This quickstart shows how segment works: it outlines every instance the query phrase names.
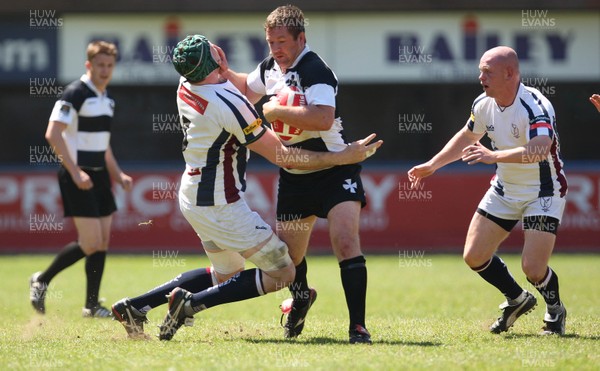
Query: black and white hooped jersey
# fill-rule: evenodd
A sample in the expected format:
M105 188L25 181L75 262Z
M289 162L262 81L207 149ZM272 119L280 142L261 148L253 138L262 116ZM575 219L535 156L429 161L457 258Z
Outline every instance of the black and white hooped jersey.
M250 154L245 146L260 138L266 131L254 107L238 89L229 81L216 84L194 85L181 78L177 94L177 103L184 137L183 146L183 154L187 167L182 177L179 197L188 203L198 206L211 206L232 203L240 199L240 192L244 192L246 187L245 175L246 167Z
M497 163L496 174L491 180L491 184L498 194L517 200L530 200L534 198L555 196L564 197L567 192L567 183L560 154L560 147L555 114L553 107L549 100L536 89L520 84L514 103L502 111L496 103L494 98L488 97L483 93L474 101L467 125L472 132L478 134L486 133L491 140L493 150L504 150L526 145L533 138L540 135L549 136L552 140L549 156L544 160L531 163ZM534 159L541 157L541 153L535 154L535 147L532 152L526 155Z
M306 47L284 74L272 57L268 57L260 63L258 67L248 75L247 82L248 87L255 92L264 95L273 96L287 86L292 86L305 95L306 105L324 105L336 108L336 98L338 83L337 78L334 73L318 55ZM309 150L323 152L330 151L335 152L343 150L346 146L346 142L343 132L342 121L336 109L335 119L331 128L326 131L312 131L299 129L286 124L273 128L280 139L286 146L303 148ZM284 169L292 173L307 173L317 171L312 170Z
M57 121L69 125L62 134L72 159L82 168L105 168L105 152L109 146L111 123L114 112L114 101L106 91L102 93L98 91L88 76L84 74L80 79L68 85L65 89L60 100L55 103L49 121Z

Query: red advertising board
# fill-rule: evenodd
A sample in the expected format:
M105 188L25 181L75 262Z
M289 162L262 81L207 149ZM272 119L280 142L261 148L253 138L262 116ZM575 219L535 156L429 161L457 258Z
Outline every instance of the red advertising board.
M492 173L442 171L427 179L419 189L410 190L405 169L391 170L368 170L363 171L362 179L368 198L368 205L361 214L361 242L365 252L394 252L416 248L429 251L461 252L468 224L478 203L488 186ZM134 188L126 193L116 185L115 190L119 211L114 214L111 241L111 251L135 252L150 251L162 248L176 248L181 251L195 252L200 246L199 240L179 211L177 197L180 175L172 171L149 171L130 172L134 179ZM54 252L69 241L77 237L70 219L63 219L59 191L55 173L50 172L0 174L0 253L25 252ZM559 231L556 251L600 251L600 171L579 171L568 173L569 191L564 218ZM253 171L247 177L248 188L245 197L251 207L273 226L275 217L277 173L273 171ZM309 252L330 252L326 220L319 220L314 229ZM522 243L520 223L502 246L503 251L518 251Z

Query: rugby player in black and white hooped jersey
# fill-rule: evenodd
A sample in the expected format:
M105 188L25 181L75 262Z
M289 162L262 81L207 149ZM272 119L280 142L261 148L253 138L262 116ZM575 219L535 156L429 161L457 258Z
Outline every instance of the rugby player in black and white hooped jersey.
M484 91L474 102L466 125L430 160L409 170L408 175L413 187L418 185L421 180L447 164L460 159L468 164L483 163L496 165L496 173L487 192L479 204L469 226L463 256L466 264L505 296L506 300L500 307L504 313L489 327L491 332L500 333L508 330L520 316L532 310L537 302L536 298L517 283L496 251L518 221L523 221L524 243L522 254L522 268L528 280L542 295L546 304L543 333L564 335L567 312L560 298L558 276L548 265L566 202L567 184L562 163L554 109L550 101L537 90L521 83L518 58L514 50L504 45L487 50L481 58L479 79ZM486 134L491 139L493 151L483 146L478 141Z
M327 218L331 243L338 262L349 315L349 343L372 343L365 322L367 280L366 261L360 248L359 229L360 210L367 204L360 176L361 166L354 164L315 170L280 169L277 209L278 229L280 237L289 245L291 257L296 265L296 278L290 287L293 299L292 309L284 326L284 337L295 338L303 331L306 315L316 297L316 290L308 286L305 256L314 224L318 218ZM336 109L337 79L334 73L317 54L309 49L306 39L304 14L300 9L291 4L277 8L269 14L264 25L270 55L251 74L237 73L229 69L225 74L248 98L252 103L256 103L264 96L273 96L286 87L293 87L305 95L306 105L298 107L281 105L273 98L263 105L263 114L269 122L282 121L284 125L273 125L285 146L320 151L338 151L345 146L346 141L343 135L342 121Z
M216 48L203 35L192 35L178 43L174 51L173 63L181 78L177 93L177 103L184 135L183 150L186 168L182 176L179 194L179 203L181 211L199 237L212 266L183 273L174 279L138 297L122 299L112 306L113 314L124 326L130 337L144 337L143 327L148 311L167 302L168 293L169 310L160 330L160 340L170 340L179 328L190 321L196 313L217 305L253 298L286 287L294 278L295 268L288 254L287 245L274 234L269 224L249 208L242 196L246 188L245 171L250 149L260 154L276 165L288 168L308 169L360 162L381 145L381 141L368 145L374 134L335 153L302 151L295 156L279 140L273 131L264 125L255 109L233 84L221 76L220 59ZM244 270L245 259L254 263L257 268Z
M88 317L112 317L111 312L99 303L99 292L110 235L112 215L116 208L111 188L111 180L120 184L126 191L132 187L132 179L121 170L113 154L110 144L110 132L115 103L106 90L112 76L118 51L114 44L103 41L90 42L87 48L86 73L78 80L67 86L61 98L56 103L50 117L45 137L61 161L58 177L63 203L65 217L72 217L77 231L77 239L64 247L45 271L35 273L30 280L30 299L34 309L40 313L45 313L45 297L49 283L58 273L85 257L85 268L87 280L87 290L83 316Z

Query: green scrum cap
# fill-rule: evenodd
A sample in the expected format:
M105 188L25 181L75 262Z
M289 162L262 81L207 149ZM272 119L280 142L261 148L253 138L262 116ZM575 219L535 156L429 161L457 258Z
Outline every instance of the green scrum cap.
M182 76L186 78L191 82L198 82L205 79L210 73L220 66L212 57L210 48L210 44L207 38L202 35L189 35L177 44L173 52L173 57L172 61L175 69Z

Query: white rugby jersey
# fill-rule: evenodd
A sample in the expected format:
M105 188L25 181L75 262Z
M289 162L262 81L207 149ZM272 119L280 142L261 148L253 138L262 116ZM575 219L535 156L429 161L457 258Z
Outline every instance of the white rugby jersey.
M247 161L250 155L245 146L260 138L265 132L262 122L253 106L233 84L228 81L223 83L200 85L192 85L181 77L177 95L177 102L184 138L182 151L186 164L186 170L182 176L179 196L188 203L198 206L211 206L232 203L240 199L240 192L244 192L246 187L245 174Z
M286 86L294 86L305 95L307 105L324 105L336 108L336 97L338 82L334 73L318 55L305 46L302 52L284 74L272 57L268 57L260 63L256 69L248 75L247 84L254 92L264 95L271 96L275 95ZM328 131L314 131L304 130L287 125L274 126L273 129L285 145L291 147L297 147L319 152L330 151L334 152L341 151L346 147L346 141L343 132L342 122L336 109L334 123ZM310 173L318 170L283 169L291 173Z
M103 93L98 91L88 76L84 74L80 79L68 85L65 89L60 100L56 102L48 121L57 121L69 125L62 133L71 157L81 168L96 169L105 167L105 153L110 143L110 128L114 110L114 101L108 94L107 90Z
M530 200L535 198L555 196L564 197L567 192L567 183L560 154L560 147L558 134L556 128L556 119L553 107L549 100L537 90L520 84L515 100L512 105L501 111L493 98L486 96L484 92L474 101L467 127L476 134L486 133L491 140L494 150L504 150L526 145L533 138L540 135L549 136L552 140L551 148L547 159L539 162L529 163L496 163L496 175L492 178L491 183L497 193L503 196L517 200ZM532 153L527 156L539 156L539 153Z

